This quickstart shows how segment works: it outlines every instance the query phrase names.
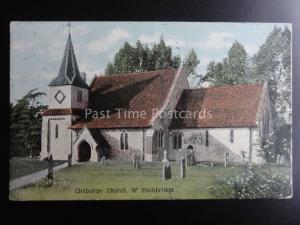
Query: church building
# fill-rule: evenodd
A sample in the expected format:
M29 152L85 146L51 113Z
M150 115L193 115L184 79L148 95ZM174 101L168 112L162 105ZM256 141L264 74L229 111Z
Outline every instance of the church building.
M104 156L112 160L131 160L136 153L143 161L157 161L162 160L165 149L169 160L178 160L180 156L180 151L192 151L197 162L206 161L223 162L225 154L233 162L241 162L245 160L252 163L259 163L264 162L259 154L260 143L272 130L272 122L267 84L250 84L230 86L190 89L184 68L160 70L103 76L96 76L89 86L86 82L84 74L79 71L71 39L71 35L69 34L58 76L50 82L48 89L48 109L43 112L42 125L42 141L41 158L45 158L51 153L54 160L67 160L70 155L74 162L93 161L98 161Z

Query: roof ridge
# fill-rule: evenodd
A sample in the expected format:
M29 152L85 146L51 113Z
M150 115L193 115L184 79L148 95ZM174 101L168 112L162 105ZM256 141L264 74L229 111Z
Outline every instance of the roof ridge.
M197 91L203 89L216 89L227 88L231 88L245 86L262 86L265 84L261 83L252 83L254 84L248 83L250 84L244 84L232 85L228 85L213 87L214 86L210 87L204 87L194 88L182 89L185 91Z
M122 73L118 74L102 75L103 76L99 75L101 76L96 75L97 78L108 77L114 76L113 77L128 75L134 75L138 74L151 73L160 72L170 70L177 70L180 68L169 68L167 69L154 70L144 71L138 72Z

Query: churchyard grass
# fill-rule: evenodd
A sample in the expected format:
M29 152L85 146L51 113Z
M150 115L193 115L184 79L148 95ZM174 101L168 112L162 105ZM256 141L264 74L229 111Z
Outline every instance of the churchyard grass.
M54 185L49 187L43 184L45 182L41 181L29 186L14 190L10 192L10 200L96 200L141 199L212 199L216 197L211 195L206 188L218 180L223 179L226 174L237 174L243 171L242 166L230 166L226 168L221 165L217 165L213 168L207 165L203 164L191 167L187 167L185 178L180 178L179 164L175 162L171 162L172 174L172 179L163 182L161 178L162 170L162 163L143 163L140 169L136 170L131 163L110 162L110 164L104 166L97 163L88 163L78 164L60 171L54 174ZM146 192L142 193L142 188L164 188L173 188L175 192ZM290 174L290 167L280 167L272 166L272 171L286 174ZM102 193L76 193L79 189L102 190ZM126 190L126 193L107 193L111 189L117 189ZM138 191L134 192L132 188L137 188ZM260 170L267 170L265 167Z
M48 163L46 160L32 159L34 158L24 157L12 157L14 158L10 159L10 179L12 179L42 170L47 168L48 167ZM61 164L65 162L66 161L60 160L59 161L55 161L53 162L53 166L56 166Z

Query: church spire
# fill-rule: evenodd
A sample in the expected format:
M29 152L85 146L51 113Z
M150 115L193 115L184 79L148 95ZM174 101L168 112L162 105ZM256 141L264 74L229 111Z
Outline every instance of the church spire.
M88 88L88 85L81 78L76 59L75 55L71 38L70 28L70 24L68 24L69 27L69 31L67 43L65 49L64 54L61 65L58 75L49 85L50 86L71 85L77 86L79 87Z

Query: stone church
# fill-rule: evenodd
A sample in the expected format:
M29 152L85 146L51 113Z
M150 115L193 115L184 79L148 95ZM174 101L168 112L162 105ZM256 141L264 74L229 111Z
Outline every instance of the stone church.
M196 162L205 161L219 162L224 160L224 155L229 156L231 162L240 162L244 160L254 163L264 162L258 152L261 140L272 130L272 125L268 89L266 84L247 84L243 85L190 89L185 72L183 68L131 73L105 76L96 76L89 86L86 82L84 75L80 73L76 60L70 34L69 34L58 76L50 82L48 89L49 107L43 112L42 127L42 141L41 158L46 158L50 152L55 160L67 160L70 155L73 161L97 161L104 156L113 160L131 160L135 153L144 161L153 161L162 160L164 150L168 150L168 160L179 160L179 149L193 151ZM95 117L91 115L87 116L87 112L91 111L102 112L110 112L109 116ZM127 111L138 112L143 112L143 116L127 116ZM181 116L164 116L176 111L181 112ZM196 116L191 116L188 112L201 112Z

